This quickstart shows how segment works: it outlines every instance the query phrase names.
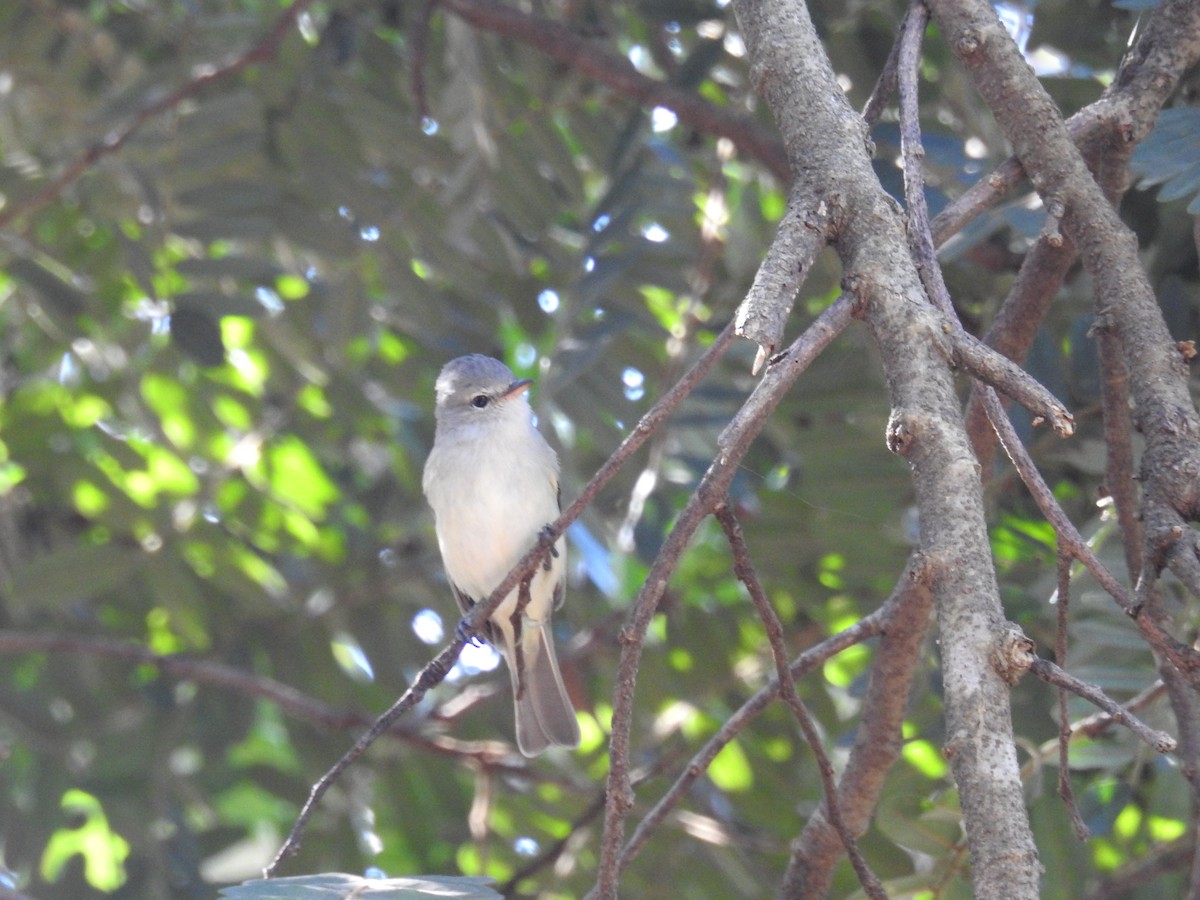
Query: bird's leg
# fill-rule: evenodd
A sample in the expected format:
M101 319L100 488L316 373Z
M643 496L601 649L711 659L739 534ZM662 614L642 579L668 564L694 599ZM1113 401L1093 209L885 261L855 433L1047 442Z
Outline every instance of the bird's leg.
M547 555L543 559L543 569L548 572L552 570L552 559L558 558L559 554L555 546L554 540L550 524L546 524L539 532L539 543L545 544L548 551Z

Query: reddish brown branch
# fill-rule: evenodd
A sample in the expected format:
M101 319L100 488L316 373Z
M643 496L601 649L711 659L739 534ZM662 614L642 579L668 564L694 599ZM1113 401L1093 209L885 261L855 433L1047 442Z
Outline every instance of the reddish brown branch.
M923 660L921 648L926 637L933 608L932 578L937 574L922 554L913 554L887 602L859 625L881 614L883 624L859 718L855 740L838 786L839 804L853 833L861 833L870 824L888 773L899 756L903 745L902 729L914 675ZM799 900L818 900L827 896L842 844L819 808L811 817L794 843L781 894Z
M735 574L745 586L763 622L776 667L779 696L791 709L816 759L824 790L825 803L824 811L834 829L840 837L866 895L879 900L887 897L882 885L861 854L854 835L845 823L840 807L834 769L824 748L821 736L798 693L790 671L782 625L764 591L751 561L741 526L727 502L721 502L715 507L714 514L725 533L731 547Z
M760 714L779 697L779 683L776 676L758 691L727 719L682 769L676 780L639 823L621 852L619 862L622 870L628 866L660 825L703 775L717 755ZM877 636L894 620L903 601L894 596L877 610L842 631L801 653L788 667L792 679L804 676L844 650Z

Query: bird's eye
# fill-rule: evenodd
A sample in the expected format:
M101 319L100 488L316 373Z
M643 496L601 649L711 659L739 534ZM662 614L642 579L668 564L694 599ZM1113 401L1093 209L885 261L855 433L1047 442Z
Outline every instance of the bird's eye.
M479 409L485 408L490 403L490 399L487 395L481 394L472 398L471 405Z

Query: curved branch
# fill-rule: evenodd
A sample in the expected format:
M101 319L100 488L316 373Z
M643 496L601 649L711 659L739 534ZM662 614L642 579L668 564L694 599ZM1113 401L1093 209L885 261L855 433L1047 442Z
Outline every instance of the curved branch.
M627 57L589 41L565 25L526 13L492 0L436 0L442 8L476 27L520 41L646 107L661 106L674 112L681 121L704 133L728 138L742 153L765 164L782 183L792 180L787 159L776 135L750 117L718 107L690 90L645 76L637 70Z
M1099 687L1076 678L1048 660L1031 656L1027 666L1031 673L1045 682L1076 694L1092 703L1107 714L1111 721L1125 726L1144 742L1162 755L1176 750L1176 740L1168 734L1151 728L1118 703L1109 698Z
M1046 420L1057 435L1063 438L1071 436L1075 428L1074 417L1050 391L1015 363L961 329L952 334L955 360L977 379L1000 390L1034 414L1034 426Z
M783 639L783 626L766 596L749 556L749 552L740 523L726 501L721 501L713 512L725 532L731 547L735 574L746 588L762 620L776 664L779 696L789 706L816 758L825 793L824 813L843 844L865 893L874 900L887 899L882 884L863 858L853 832L846 824L840 806L834 769L824 748L820 733L798 693L790 671Z

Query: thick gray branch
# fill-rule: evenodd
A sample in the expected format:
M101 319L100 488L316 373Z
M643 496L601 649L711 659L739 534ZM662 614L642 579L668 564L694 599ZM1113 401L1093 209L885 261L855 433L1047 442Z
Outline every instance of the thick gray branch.
M1200 422L1188 391L1188 369L1179 348L1171 338L1138 257L1136 238L1121 221L1087 168L1059 112L985 0L930 0L930 7L948 43L975 80L975 84L1005 132L1032 183L1048 207L1055 204L1063 208L1062 227L1079 249L1081 260L1096 287L1097 329L1108 329L1119 343L1130 380L1130 392L1135 404L1134 423L1147 439L1141 465L1146 550L1144 557L1156 570L1168 564L1185 574L1196 568L1196 542L1178 538L1186 532L1186 521L1200 519Z
M988 649L1004 627L985 524L979 477L967 440L936 313L925 295L910 254L902 220L872 171L862 122L845 101L801 0L743 0L734 5L758 83L780 126L799 189L839 197L834 217L834 246L842 260L847 288L856 298L881 352L893 408L887 443L912 466L921 526L921 548L934 574L934 596L942 639L949 745L971 851L976 897L1032 898L1038 895L1038 860L1024 806L1006 686L990 666Z
M817 255L826 244L829 221L829 211L826 203L793 190L785 215L779 225L772 243L757 272L753 284L736 313L736 334L756 342L760 349L753 368L754 375L760 371L764 362L781 346L786 322L798 293Z

